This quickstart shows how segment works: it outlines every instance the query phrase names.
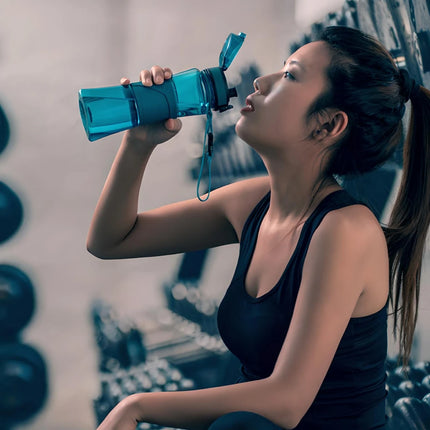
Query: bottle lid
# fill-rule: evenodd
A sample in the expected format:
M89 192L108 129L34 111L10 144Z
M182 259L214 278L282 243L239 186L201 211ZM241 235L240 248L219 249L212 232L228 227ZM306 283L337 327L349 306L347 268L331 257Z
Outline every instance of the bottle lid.
M230 33L225 42L219 57L219 66L224 72L228 68L236 56L243 43L247 34L241 32L237 35Z

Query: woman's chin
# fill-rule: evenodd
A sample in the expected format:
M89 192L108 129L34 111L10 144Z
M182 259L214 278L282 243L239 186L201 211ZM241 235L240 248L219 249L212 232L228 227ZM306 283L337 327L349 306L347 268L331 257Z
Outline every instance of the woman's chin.
M246 142L248 142L248 140L251 136L250 137L249 129L244 122L244 118L242 115L236 123L235 127L235 131L237 135L237 136Z
M260 152L259 150L261 146L261 141L259 144L259 142L255 135L253 135L247 127L244 127L238 122L235 127L236 133L237 136L249 146L259 153Z

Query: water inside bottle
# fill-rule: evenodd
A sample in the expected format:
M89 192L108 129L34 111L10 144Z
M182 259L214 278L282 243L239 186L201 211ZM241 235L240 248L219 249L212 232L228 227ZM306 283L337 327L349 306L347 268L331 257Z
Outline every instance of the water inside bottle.
M204 81L200 71L194 68L176 74L172 77L176 91L177 99L177 116L180 117L192 115L197 115L206 114L210 108L211 96L206 82Z

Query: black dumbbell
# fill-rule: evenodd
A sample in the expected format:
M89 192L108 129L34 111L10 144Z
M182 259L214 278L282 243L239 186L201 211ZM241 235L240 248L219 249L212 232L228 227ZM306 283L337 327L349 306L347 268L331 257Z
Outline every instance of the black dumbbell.
M405 367L404 372L405 377L410 380L418 382L421 382L424 377L428 375L428 363L424 362L421 362L414 365Z
M0 243L7 240L17 231L21 224L23 217L23 207L20 200L14 191L4 183L0 181Z
M0 264L0 341L15 341L18 333L30 320L34 312L35 306L35 299L34 288L31 281L23 271L11 265L4 264Z
M428 361L422 361L420 362L419 362L415 365L413 367L414 370L420 373L421 377L422 380L425 376L430 375L430 362Z
M4 150L8 143L10 135L10 131L9 122L5 113L1 106L0 107L0 153Z
M394 387L398 387L398 385L402 382L406 380L405 376L394 371L387 371L386 374L387 375L386 382L389 385Z
M399 384L398 388L404 393L403 397L414 397L420 399L425 395L427 394L427 390L426 389L420 382L417 382L410 380L406 381L404 381Z
M99 367L101 371L114 371L119 368L127 368L132 365L136 365L146 360L146 349L143 342L143 336L141 332L131 325L118 320L118 319L110 306L100 301L97 301L92 304L91 314L94 326L96 342L99 348Z
M424 396L422 400L425 403L430 407L430 392Z
M40 353L35 349L29 345L17 343L0 344L0 421L6 427L20 421L24 421L33 415L41 409L46 399L48 388L46 365Z
M391 385L387 384L386 387L387 392L386 403L386 413L389 418L391 418L393 414L393 408L395 403L401 398L405 396L404 392L397 387L399 386Z
M386 362L385 361L386 365L387 372L391 372L395 370L395 368L399 365L398 360L397 358L393 357L387 357Z
M423 378L422 383L423 387L425 388L428 393L430 393L430 375L427 375L427 376Z
M430 407L424 401L411 397L403 397L396 402L393 408L393 415L388 425L389 430L429 430L428 424L430 423Z

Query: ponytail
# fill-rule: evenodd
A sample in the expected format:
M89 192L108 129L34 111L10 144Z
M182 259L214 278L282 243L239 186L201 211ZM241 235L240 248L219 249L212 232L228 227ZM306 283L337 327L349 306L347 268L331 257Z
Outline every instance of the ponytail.
M394 319L394 338L399 333L400 356L403 360L403 365L407 364L410 356L417 319L422 261L426 241L426 237L430 222L430 91L423 87L416 86L416 90L411 95L411 107L409 128L404 145L404 162L403 173L400 187L388 225L385 231L388 247L390 266L390 287L389 300L393 309Z
M394 338L399 333L400 356L405 366L410 356L417 317L423 254L430 221L430 91L415 82L406 70L399 70L388 51L379 41L357 29L339 26L326 27L318 39L327 43L332 55L327 71L328 87L309 108L308 119L331 107L344 111L348 116L348 125L345 135L330 147L324 174L329 175L355 175L370 171L388 161L402 140L403 132L402 120L405 110L405 102L411 101L410 123L404 147L404 166L401 184L388 226L384 228L387 241L390 266L390 285L389 300L394 316Z

